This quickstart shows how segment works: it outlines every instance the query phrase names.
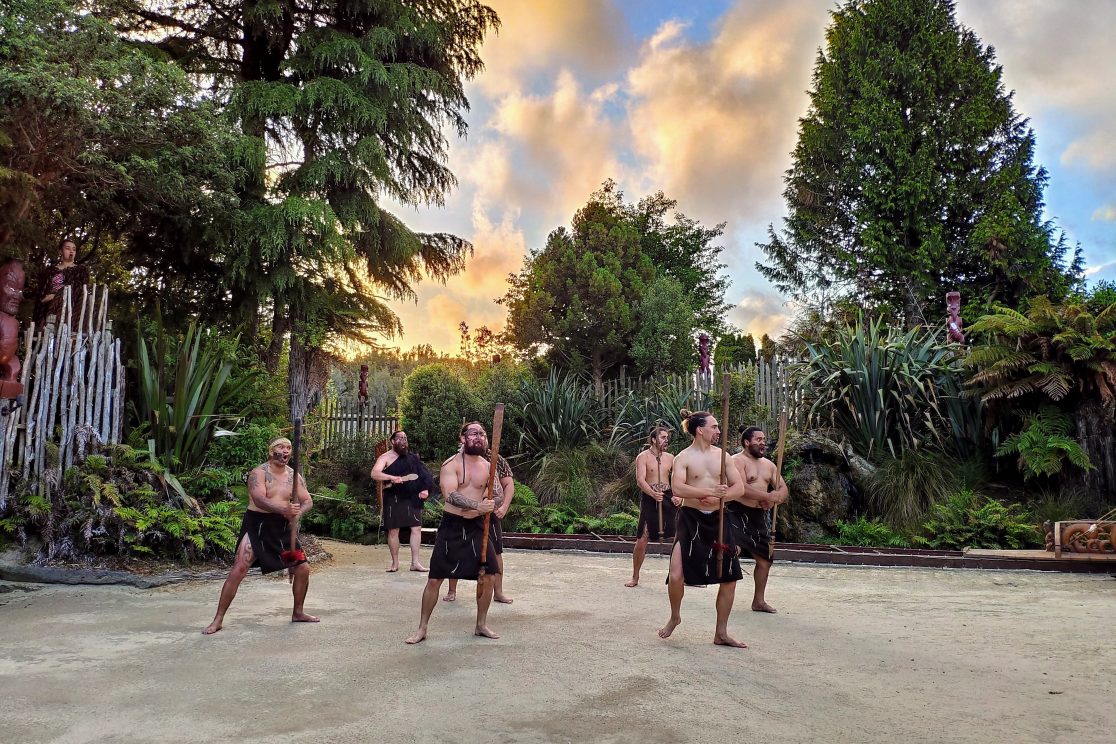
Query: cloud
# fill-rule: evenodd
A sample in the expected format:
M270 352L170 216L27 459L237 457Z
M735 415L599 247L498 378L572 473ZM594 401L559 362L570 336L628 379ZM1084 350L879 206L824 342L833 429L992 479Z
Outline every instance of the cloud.
M1116 204L1101 206L1092 215L1092 219L1099 221L1116 221Z
M1040 139L1053 131L1061 141L1060 161L1065 165L1081 164L1091 169L1116 175L1116 140L1111 136L1116 124L1116 77L1109 73L1116 68L1116 45L1111 43L1111 34L1099 30L1116 28L1116 2L1071 2L1053 3L1042 0L983 0L958 4L958 17L988 44L995 45L998 62L1003 65L1005 86L1016 91L1016 104L1019 111L1051 126L1039 130Z
M1085 277L1091 277L1101 273L1106 269L1116 266L1116 260L1112 260L1101 264L1088 267L1083 272Z
M715 35L707 42L693 42L684 37L685 26L675 21L664 22L642 48L640 61L627 75L628 122L635 151L647 163L642 175L647 184L680 201L684 211L704 221L769 219L779 205L783 171L788 167L796 136L796 118L805 112L814 48L821 42L826 16L821 3L801 1L782 3L739 2L718 21Z
M776 293L760 290L751 292L737 303L729 312L728 321L752 334L757 341L765 333L775 338L782 334L788 327L792 316L787 302Z
M621 63L633 41L624 17L615 3L595 0L487 0L501 18L501 31L488 37L481 51L486 70L477 78L476 85L487 95L496 97L521 90L526 77L561 66L591 76L606 75Z

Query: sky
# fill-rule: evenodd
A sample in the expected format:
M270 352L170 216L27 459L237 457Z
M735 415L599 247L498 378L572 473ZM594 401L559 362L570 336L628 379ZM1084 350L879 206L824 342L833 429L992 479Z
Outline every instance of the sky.
M467 85L469 135L450 138L449 164L460 182L440 206L389 206L416 231L453 233L472 241L475 251L464 272L444 285L428 280L417 285L418 302L393 302L405 332L384 344L405 349L428 343L440 352L457 352L460 322L501 330L507 313L493 301L506 291L506 276L519 270L527 250L541 248L551 230L566 224L605 179L614 179L630 202L660 190L679 202L679 211L708 225L726 223L722 256L732 282L726 300L734 305L727 320L748 332L778 335L794 311L754 268L769 224L779 225L786 213L781 194L800 118L807 111L810 76L835 2L818 0L488 0L503 22L498 34L488 37L481 52L487 68ZM1087 280L1116 279L1116 46L1106 30L1116 28L1116 0L957 0L957 18L994 49L1017 112L1030 119L1037 141L1036 163L1048 169L1047 216L1085 253Z

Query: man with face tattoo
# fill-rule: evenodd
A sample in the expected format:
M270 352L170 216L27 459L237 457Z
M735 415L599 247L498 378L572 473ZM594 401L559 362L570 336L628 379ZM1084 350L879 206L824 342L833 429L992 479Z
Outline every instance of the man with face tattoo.
M426 572L419 560L423 504L435 486L432 476L422 460L409 451L407 433L398 429L392 435L390 440L392 449L377 459L371 472L372 480L384 482L383 506L381 518L383 527L388 533L388 543L391 562L387 572L399 571L400 530L407 527L410 531L409 544L411 556L410 571Z
M482 424L474 421L463 426L464 445L461 456L449 458L442 466L440 472L440 486L445 498L443 519L438 529L430 563L429 579L422 595L419 628L404 641L409 644L421 643L427 637L429 620L438 600L441 584L446 578L477 580L477 615L474 635L494 639L500 637L487 626L487 615L492 602L496 575L500 572L494 540L489 539L483 556L484 515L491 514L503 504L504 495L498 478L491 498L485 498L490 474L490 462L486 457L488 446L486 430Z
M269 460L251 471L248 477L249 504L243 518L234 563L222 588L215 618L201 633L208 635L221 630L224 618L242 581L252 567L259 566L263 574L290 569L294 602L291 622L319 623L319 618L304 613L304 601L307 592L310 570L304 557L289 564L280 556L289 549L291 521L298 519L312 507L312 500L300 475L296 485L293 470L288 465L292 452L292 442L283 436L269 443ZM301 545L296 543L293 550L301 552ZM293 492L297 502L290 500Z

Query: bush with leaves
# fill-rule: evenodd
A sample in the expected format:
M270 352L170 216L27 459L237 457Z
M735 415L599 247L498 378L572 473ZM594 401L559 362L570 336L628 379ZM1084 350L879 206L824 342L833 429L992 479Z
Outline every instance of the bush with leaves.
M886 457L873 472L867 485L868 501L870 513L881 518L893 527L902 528L914 527L921 521L932 506L945 500L963 486L958 477L954 461L938 453L910 450L905 450L896 457Z
M930 519L922 525L926 535L914 538L916 544L937 549L1019 549L1043 546L1043 538L1032 517L1018 504L1007 505L966 488L953 495L945 503L933 505L930 512Z
M33 537L41 540L42 546L37 559L43 561L82 561L98 556L148 556L179 559L187 561L230 556L234 550L242 509L233 501L219 501L197 511L183 509L178 498L165 485L162 465L147 452L122 445L111 445L100 455L91 455L82 463L65 470L60 493L49 499L37 493L22 493L9 504L11 518L22 541L28 543Z
M884 522L860 516L850 520L837 520L838 535L823 542L839 545L869 547L884 547L907 548L912 544L907 537L895 531Z
M401 428L407 431L411 449L425 458L440 462L458 450L462 418L471 419L476 409L476 402L466 381L445 364L437 363L416 368L405 380L398 402Z
M1085 470L1094 469L1091 461L1080 445L1069 436L1071 425L1069 416L1052 406L1043 406L1036 412L1024 413L1021 417L1023 421L1023 429L1011 435L995 452L998 457L1017 455L1017 464L1026 481L1041 476L1053 476L1062 472L1067 462Z
M535 462L560 449L575 449L590 442L596 433L594 422L595 406L591 387L575 375L553 369L542 383L527 383L521 389L522 419L522 433L518 448L531 461Z
M375 533L379 527L380 519L369 505L357 502L352 496L347 485L343 483L332 489L319 486L314 493L314 506L301 521L303 526L308 532L344 540L359 541L367 535Z

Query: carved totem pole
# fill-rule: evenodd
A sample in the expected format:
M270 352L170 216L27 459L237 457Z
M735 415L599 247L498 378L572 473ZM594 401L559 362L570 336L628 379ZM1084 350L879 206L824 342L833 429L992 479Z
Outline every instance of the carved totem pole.
M12 259L0 266L0 400L15 400L19 404L25 389L19 381L21 364L16 354L18 349L20 325L15 316L19 311L26 279L21 260ZM10 412L9 404L3 403L3 415Z

